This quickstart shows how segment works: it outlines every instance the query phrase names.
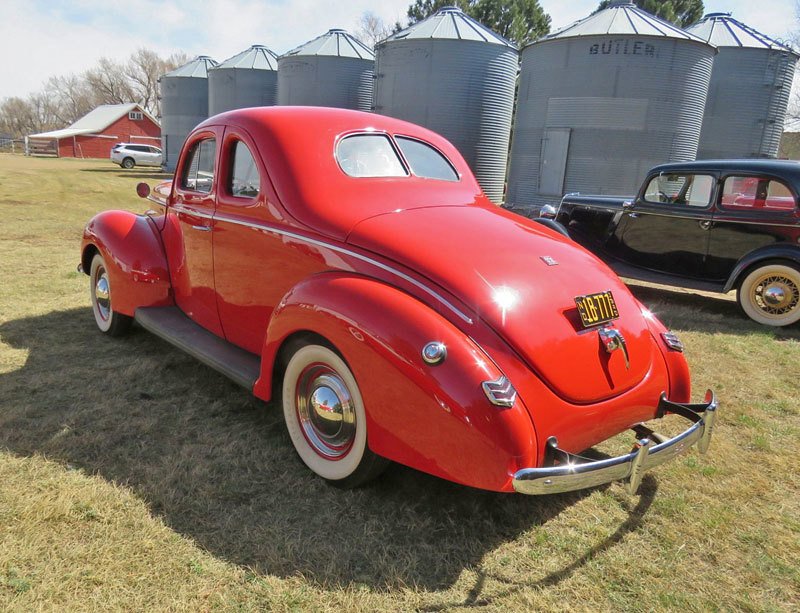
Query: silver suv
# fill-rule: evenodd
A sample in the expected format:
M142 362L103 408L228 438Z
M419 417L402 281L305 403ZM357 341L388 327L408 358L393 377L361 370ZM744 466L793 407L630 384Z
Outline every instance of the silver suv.
M123 168L130 169L137 165L146 166L161 166L162 162L162 150L154 146L138 144L118 143L112 149L110 155L110 160L118 164Z

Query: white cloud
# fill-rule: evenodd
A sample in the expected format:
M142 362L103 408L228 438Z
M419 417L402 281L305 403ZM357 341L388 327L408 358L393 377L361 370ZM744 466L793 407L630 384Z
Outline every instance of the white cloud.
M138 0L134 3L99 0L55 0L44 2L25 0L2 0L0 11L0 73L0 99L11 96L24 96L39 89L50 76L79 73L95 65L101 57L122 60L142 46L165 54L183 50L190 55L206 54L221 61L254 44L265 44L278 53L283 53L335 27L353 30L364 11L372 11L389 23L405 16L410 0L384 0L379 3L363 0L341 3L317 0Z

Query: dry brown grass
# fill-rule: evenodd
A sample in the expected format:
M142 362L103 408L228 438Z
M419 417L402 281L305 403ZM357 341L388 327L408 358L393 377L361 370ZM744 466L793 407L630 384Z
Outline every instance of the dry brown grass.
M372 487L343 492L314 479L294 457L279 412L141 330L122 340L108 339L96 332L88 304L86 278L75 272L81 227L94 212L108 208L143 208L132 192L138 178L152 171L125 172L105 162L0 157L0 342L0 609L15 611L381 610L520 610L796 610L800 605L800 482L795 451L800 434L800 329L772 331L745 320L730 300L637 285L636 294L682 335L693 370L696 395L713 386L722 401L720 424L708 456L691 455L646 477L639 497L627 497L618 485L579 494L537 498L492 494L457 486L395 465Z

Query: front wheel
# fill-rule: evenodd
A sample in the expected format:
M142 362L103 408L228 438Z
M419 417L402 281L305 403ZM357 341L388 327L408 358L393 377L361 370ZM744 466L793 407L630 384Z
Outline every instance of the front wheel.
M737 300L744 313L758 323L774 326L788 326L800 320L800 268L793 264L788 263L770 262L753 269L743 280L737 292Z
M127 333L132 323L132 318L114 311L112 305L112 297L109 277L106 265L103 257L98 252L92 259L90 271L90 294L93 313L98 327L102 332L111 336L120 336Z
M285 422L292 442L300 458L314 473L340 487L356 487L376 477L385 468L387 461L371 452L367 445L367 426L364 406L357 383L348 366L338 354L326 346L310 344L300 347L289 359L283 376L282 399Z

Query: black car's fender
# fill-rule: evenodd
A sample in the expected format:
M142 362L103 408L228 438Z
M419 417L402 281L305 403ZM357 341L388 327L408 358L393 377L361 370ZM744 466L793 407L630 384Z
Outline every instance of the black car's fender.
M800 246L788 244L776 244L760 248L750 252L741 258L731 273L722 291L726 293L738 286L740 280L744 278L746 272L760 262L770 260L785 260L800 266Z

